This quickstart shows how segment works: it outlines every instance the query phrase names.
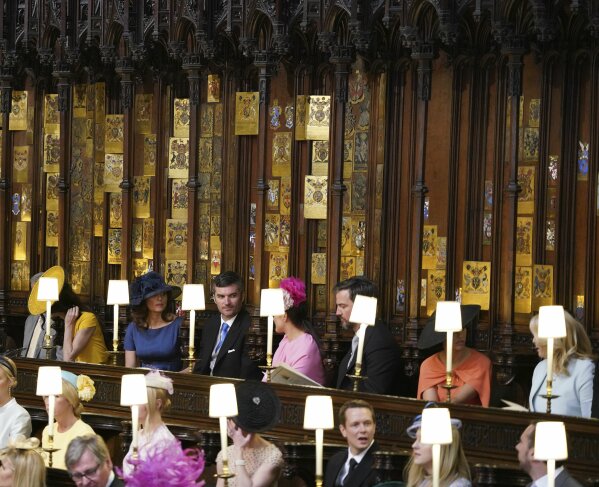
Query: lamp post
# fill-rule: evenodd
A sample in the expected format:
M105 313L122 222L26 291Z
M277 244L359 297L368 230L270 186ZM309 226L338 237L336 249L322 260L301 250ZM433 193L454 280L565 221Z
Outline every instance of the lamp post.
M556 460L564 460L568 458L568 453L565 426L563 422L538 422L535 427L534 458L540 460L547 462L547 487L555 487L555 464Z
M221 384L214 384L210 387L209 410L209 417L219 419L223 472L216 475L223 479L226 485L228 479L236 475L229 471L227 447L228 443L227 436L227 418L237 416L238 412L236 394L234 385L230 383L223 383Z
M36 395L45 397L48 396L48 444L43 446L44 451L48 452L49 467L52 467L52 453L58 450L53 447L54 433L54 422L55 404L56 396L62 394L62 383L61 368L57 366L40 366L38 371Z
M119 305L125 305L129 304L129 286L127 280L109 280L107 296L107 305L114 305L113 341L113 348L112 352L116 362L116 355L118 351L119 337Z
M462 330L462 324L460 303L456 301L438 301L436 307L435 332L447 332L446 347L446 381L443 386L447 391L447 402L451 402L451 391L454 387L452 378L453 352L453 333L458 332Z
M554 342L555 338L566 337L565 315L563 307L559 305L552 305L550 306L541 306L539 309L539 315L538 336L547 340L547 370L546 393L543 397L547 400L547 413L551 413L551 400L557 398L552 392L554 351Z
M356 357L355 374L347 374L349 378L353 380L353 390L358 391L359 381L367 378L361 374L362 362L366 330L368 326L373 326L376 321L377 298L360 295L356 295L353 304L352 310L349 321L361 325L356 333L358 337L358 343Z
M425 408L422 413L422 420L420 434L420 443L432 445L433 483L433 487L439 487L440 481L440 456L442 444L451 444L453 439L450 414L448 408Z
M144 374L126 374L122 376L121 387L121 395L120 404L123 406L131 406L132 428L132 459L138 459L138 441L139 419L139 406L144 405L148 403L146 380Z
M189 329L189 354L188 359L190 362L190 367L193 365L195 349L195 310L205 310L205 303L204 286L201 284L186 284L183 286L182 303L182 310L190 310Z
M331 396L322 396L310 395L306 397L303 428L309 430L315 430L316 450L315 471L316 469L316 487L322 487L323 481L323 458L324 430L334 428L334 424L332 400Z
M46 359L51 359L51 351L53 347L51 336L51 311L52 303L59 300L59 286L58 279L53 277L39 277L38 284L37 301L46 301L46 318L44 343L43 347L46 351Z
M266 381L270 383L272 366L272 353L274 325L273 324L273 317L282 315L285 313L283 292L282 289L261 289L260 312L260 317L268 317L267 336L267 360L265 370L266 368Z

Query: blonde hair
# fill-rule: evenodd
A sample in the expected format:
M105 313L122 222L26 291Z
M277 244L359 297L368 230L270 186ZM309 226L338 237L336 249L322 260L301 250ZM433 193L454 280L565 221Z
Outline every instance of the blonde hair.
M0 460L8 459L12 464L14 470L13 481L13 485L21 487L46 487L46 469L43 458L35 449L18 449L13 447L9 447L0 452Z
M72 406L74 415L79 419L84 408L79 397L77 390L69 381L62 379L63 386L63 390L62 395Z
M454 426L452 426L452 443L447 445L441 445L440 464L440 487L446 487L459 478L464 478L470 480L470 471L468 463L462 447L459 430ZM404 469L404 479L407 479L407 487L418 487L428 476L424 466L415 464L412 456Z
M164 389L155 387L147 386L148 401L147 408L147 413L144 427L148 428L150 417L152 417L156 414L162 416L162 413L168 411L169 407L170 409L171 401L168 392ZM160 398L161 402L161 406L159 408L157 403Z
M562 338L556 338L554 341L554 373L569 376L568 367L569 362L571 358L584 359L594 359L591 342L582 324L575 319L569 312L564 310L566 330L566 336ZM530 325L538 332L538 314L531 318Z
M3 356L0 362L0 369L4 372L8 379L11 384L11 387L15 387L17 384L17 379L15 375L17 370L16 365L13 360L7 357Z

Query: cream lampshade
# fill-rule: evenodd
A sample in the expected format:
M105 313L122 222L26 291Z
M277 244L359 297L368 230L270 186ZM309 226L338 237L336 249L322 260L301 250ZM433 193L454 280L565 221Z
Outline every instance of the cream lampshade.
M267 338L267 365L270 366L269 359L272 360L273 328L273 316L279 316L285 313L283 293L283 289L261 289L260 314L261 317L268 317Z
M142 374L126 374L122 376L121 387L121 405L131 407L132 421L132 444L133 456L137 457L139 420L139 406L148 403L147 390L145 376Z
M37 301L49 301L54 302L58 301L59 297L58 283L58 279L50 277L40 277L38 281L38 286Z
M445 408L425 408L422 413L422 420L420 432L420 442L424 444L428 444L432 445L433 466L433 487L439 487L440 477L440 449L442 444L448 444L452 443L453 439L451 421L449 410Z
M360 295L356 295L354 300L351 314L349 320L349 322L370 325L374 325L376 321L377 302L377 298Z
M534 458L540 460L547 462L547 483L548 487L555 487L555 464L556 460L564 460L568 458L568 452L565 426L563 422L538 422L535 427Z
M559 305L552 305L548 306L543 306L539 307L538 334L540 338L558 338L566 336L565 316L563 306Z
M107 296L107 305L113 305L113 351L117 353L118 347L119 325L119 305L125 305L129 304L129 286L127 280L109 280Z
M38 368L36 395L41 396L45 396L58 395L62 394L62 383L61 368L57 366L42 366Z
M182 310L190 310L190 317L189 348L189 358L192 359L193 357L195 345L195 310L205 310L205 301L204 286L201 284L186 284L183 286L182 301Z
M304 422L303 429L315 430L316 448L316 486L322 485L323 461L324 429L330 429L334 428L334 422L332 400L331 396L318 396L308 395L306 399L304 415Z
M435 331L440 332L458 332L462 330L462 324L460 303L456 301L438 301L436 307Z
M236 393L234 385L230 383L224 383L222 384L214 384L210 386L209 409L209 417L215 418L219 418L219 424L221 443L221 448L223 463L223 474L229 475L228 466L228 456L227 447L228 443L227 436L227 418L237 416L238 412Z

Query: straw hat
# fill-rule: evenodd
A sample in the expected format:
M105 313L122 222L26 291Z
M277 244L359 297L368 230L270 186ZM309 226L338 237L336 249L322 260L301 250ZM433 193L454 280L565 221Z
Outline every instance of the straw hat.
M33 286L28 299L28 309L30 314L37 315L44 313L46 310L46 301L37 301L39 282L39 278ZM65 274L64 269L60 266L53 266L44 272L40 277L49 278L56 278L58 281L58 287L59 295L62 290L65 279Z

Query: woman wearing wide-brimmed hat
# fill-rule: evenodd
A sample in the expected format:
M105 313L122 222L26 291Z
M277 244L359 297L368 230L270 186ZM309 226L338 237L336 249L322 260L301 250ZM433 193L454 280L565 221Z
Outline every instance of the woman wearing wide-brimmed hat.
M133 321L128 325L124 343L126 367L133 367L139 366L164 370L175 371L181 370L181 350L179 338L179 332L183 319L173 313L173 301L181 292L179 288L167 285L161 275L152 271L137 278L130 286L130 302Z
M65 272L61 266L54 266L44 272L41 277L58 279L59 300L52 304L51 311L52 317L58 317L64 320L63 361L69 361L95 363L105 363L107 359L107 351L101 325L97 318L89 307L82 303L69 284L65 280ZM39 280L33 286L28 302L29 314L38 315L46 311L46 302L37 300Z
M472 338L478 320L480 305L461 305L463 329L458 333L454 333L453 346L453 385L457 387L451 391L451 402L489 406L490 396L492 363L487 356L465 345L469 333ZM442 387L446 379L446 351L445 348L429 357L421 363L418 387L417 398L432 401L445 401L447 397L447 389ZM436 312L429 319L418 340L418 348L423 349L431 349L444 345L446 340L446 334L435 331Z
M260 382L248 381L235 385L238 408L238 415L228 421L228 434L234 443L227 448L229 469L236 475L227 481L228 487L243 486L271 486L276 485L283 463L282 453L276 446L265 439L259 433L273 428L278 423L281 410L280 400L272 388L268 385ZM222 450L218 455L216 460L218 473L222 473ZM224 487L224 480L220 477L217 482L217 487Z

